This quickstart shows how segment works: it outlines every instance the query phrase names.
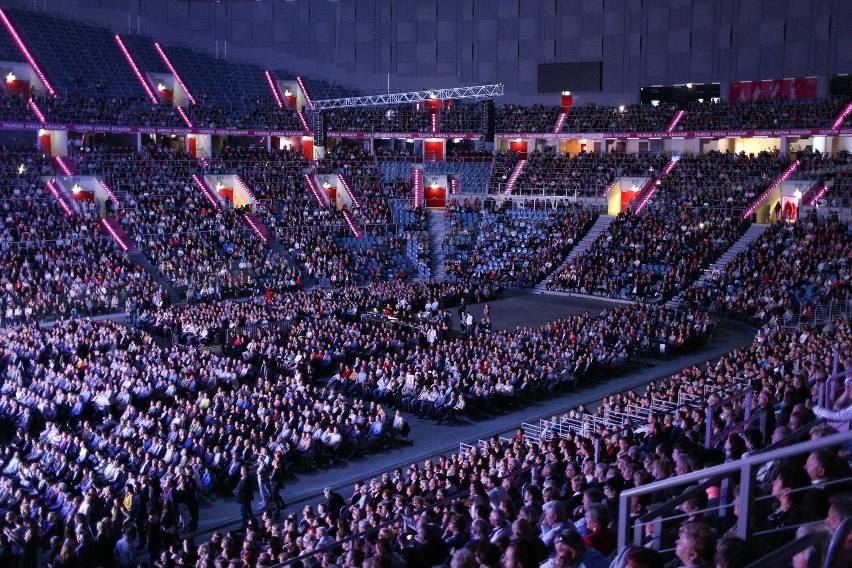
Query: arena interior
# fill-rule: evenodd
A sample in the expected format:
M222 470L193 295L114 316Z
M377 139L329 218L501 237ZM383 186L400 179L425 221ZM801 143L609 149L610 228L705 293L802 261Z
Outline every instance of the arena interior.
M2 0L0 9L0 280L0 566L12 568L262 568L431 568L852 567L852 159L852 3L836 0L416 0Z

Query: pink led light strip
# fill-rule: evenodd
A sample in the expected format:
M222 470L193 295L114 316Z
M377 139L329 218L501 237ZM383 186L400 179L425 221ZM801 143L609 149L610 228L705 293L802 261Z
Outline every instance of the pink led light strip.
M666 132L669 133L675 132L674 131L681 120L686 113L682 110L679 110L675 115L672 120L672 121L668 127Z
M220 204L213 193L212 194L213 190L206 184L206 182L199 178L197 174L193 174L192 178L195 182L202 190L204 194L211 203L218 210L222 209Z
M348 211L344 210L343 212L343 216L350 228L350 229L356 238L360 238L364 237L364 234L356 224Z
M101 186L106 192L110 198L116 206L120 206L121 204L117 197L108 185L104 181L99 179L98 181Z
M560 113L556 122L553 132L556 134L561 133L565 123L567 121L568 113Z
M141 84L145 92L154 105L158 104L159 100L148 81L142 73L139 68L122 39L119 35L115 35L115 40L137 78Z
M252 200L256 205L257 200L254 194L238 175L234 175L235 181L239 184Z
M308 88L306 84L302 78L297 76L296 80L304 96L309 108L314 109L314 103L310 94Z
M304 173L304 177L309 188L311 192L320 206L328 206L330 203L327 195L318 188L313 180L310 175Z
M163 49L159 43L154 43L154 47L169 70L183 89L192 105L196 105L196 101L191 93Z
M846 105L846 106L835 121L832 127L834 129L839 129L842 125L845 120L852 112L852 101Z
M351 187L346 179L342 176L338 176L353 203L354 207L361 207L361 203L355 195Z
M783 182L787 180L798 168L800 164L798 159L791 164L775 182L771 185L754 201L750 207L743 212L742 218L746 219L752 215L757 208L769 195L769 194Z
M17 31L2 9L0 9L0 18L3 22L13 40L21 52L35 72L51 97L56 97L57 93L27 48Z
M74 213L64 199L53 181L48 181L46 184L50 192L56 199L59 203L62 209L65 211L66 215L70 216L74 215Z
M193 125L185 111L183 107L177 105L176 109L178 113L184 121L188 127L192 128L194 126Z
M102 219L101 222L102 224L120 247L125 253L129 248L128 244L121 238L119 236L109 223L107 219Z
M830 188L826 186L822 186L810 203L811 206L815 206L822 198L829 189Z
M268 84L274 96L276 103L279 108L283 108L284 104L276 84L275 80L270 71L266 70L264 73Z
M44 124L46 121L45 115L43 113L37 105L34 99L30 98L27 103L29 107L33 112L41 123Z
M302 125L304 131L307 132L311 132L311 129L308 123L307 119L303 111L298 111L297 114L299 118Z
M59 166L62 172L67 176L73 176L74 174L70 167L66 164L61 156L56 157L56 162Z

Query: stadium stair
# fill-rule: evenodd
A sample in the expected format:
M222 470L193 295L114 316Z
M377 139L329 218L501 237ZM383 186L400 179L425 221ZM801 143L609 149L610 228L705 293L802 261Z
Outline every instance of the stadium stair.
M564 112L560 113L555 124L553 134L557 134L561 133L567 120L568 114Z
M551 274L558 274L574 259L586 251L597 238L607 230L610 225L616 218L616 216L610 215L601 215L589 230L570 252L563 263ZM534 286L536 291L547 292L547 283L549 279Z
M167 291L173 303L183 298L166 278L160 275L158 270L151 262L143 252L138 250L126 252L128 259L135 265L145 270L153 280L157 282L163 289Z
M215 191L206 180L193 173L192 178L196 184L202 191L210 203L219 210L222 211L222 205Z
M528 162L526 159L519 159L509 177L503 192L504 195L511 195L512 191L517 180L523 171Z
M801 205L809 205L814 206L823 194L824 184L819 181L815 181L804 193L801 200Z
M75 201L71 196L65 187L58 180L50 180L46 182L46 186L49 191L59 203L66 215L75 215L80 211Z
M106 218L101 220L101 223L104 228L116 241L124 251L129 253L139 250L131 237L120 224L117 218Z
M348 179L344 176L344 170L341 168L337 170L338 177L340 181L348 195L354 207L361 207L361 201L356 195L352 185L350 184Z
M428 229L430 244L430 271L433 279L438 280L443 280L447 277L444 268L444 261L443 244L446 234L446 230L445 219L443 210L428 210Z
M307 187L314 197L317 203L321 207L328 207L330 204L330 200L326 192L324 192L314 176L306 173L304 177Z
M768 186L742 214L742 219L748 219L760 205L764 201L768 198L770 194L792 175L798 168L800 164L800 160L794 160L785 170L772 184Z
M269 244L274 241L274 239L269 231L257 214L252 213L250 214L241 215L242 222L246 225L265 243Z
M772 225L766 224L755 224L751 225L747 231L715 262L706 269L693 286L698 286L725 270L726 266L741 252L747 250L749 246L763 234ZM680 295L678 295L666 302L666 306L675 309L679 307L681 300Z
M360 228L355 220L352 216L349 211L344 209L341 213L349 228L355 238L363 238L365 235L363 229Z
M657 180L663 176L669 174L678 163L678 159L672 158L663 169L660 176L656 178L651 178L647 181L634 200L637 204L635 211L638 215L645 207L652 198L656 191L657 187Z

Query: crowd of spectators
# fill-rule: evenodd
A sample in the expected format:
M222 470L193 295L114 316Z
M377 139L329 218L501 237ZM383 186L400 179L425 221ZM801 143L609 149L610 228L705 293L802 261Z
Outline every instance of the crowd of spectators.
M770 184L774 183L789 163L787 159L768 151L752 154L711 151L707 154L682 156L668 174L662 175L652 203L653 207L713 209L725 209L729 211L741 211L748 207Z
M461 273L471 278L525 288L532 286L542 280L558 267L562 260L595 222L599 212L576 205L560 205L551 209L515 208L511 201L504 201L500 207L484 213L476 241L468 261L468 267ZM453 266L453 272L459 274L460 266Z
M388 107L362 107L355 109L338 108L324 111L325 119L329 131L348 132L405 132L418 133L431 132L430 113L426 110L417 106L423 103L413 104Z
M746 231L748 224L739 216L713 210L699 214L686 210L671 211L660 209L637 214L629 212L619 214L606 231L585 251L565 266L548 281L548 288L610 297L665 301L684 290L701 275L701 271L723 254Z
M588 103L581 106L574 106L570 110L561 132L655 132L664 131L672 121L677 110L677 106L672 104L648 105L631 105L615 107L603 106L592 103Z
M513 187L513 193L532 195L594 197L604 194L610 183L620 177L643 176L653 176L662 170L667 160L664 155L652 154L629 154L615 153L601 154L584 151L574 155L552 151L543 152L536 150L530 154L527 164Z
M182 128L187 126L172 104L153 104L146 96L130 97L106 97L76 93L66 96L48 97L37 97L36 102L48 122L64 124L110 125L151 127L171 127Z
M726 130L767 130L783 128L830 128L848 101L838 97L817 99L769 99L756 101L708 102L690 104L686 110L686 114L676 128L681 131Z
M852 250L852 231L848 223L816 218L807 218L794 223L776 223L764 233L746 250L740 253L721 272L685 292L682 299L690 306L705 306L712 311L728 317L743 318L756 323L780 322L788 323L801 314L811 317L815 306L834 301L844 305L851 300L849 255Z

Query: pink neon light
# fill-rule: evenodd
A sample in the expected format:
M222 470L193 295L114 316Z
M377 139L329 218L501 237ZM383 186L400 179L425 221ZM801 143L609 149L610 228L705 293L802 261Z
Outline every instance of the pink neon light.
M158 104L159 100L146 79L141 72L139 68L123 41L119 35L115 35L115 40L126 59L135 75L141 84L145 92L154 105Z
M343 176L339 176L340 180L347 192L355 207L361 207L361 203L355 195L351 187L348 182Z
M567 119L568 115L567 113L560 113L554 128L554 134L562 133L561 132Z
M264 73L268 84L274 96L276 103L279 108L283 108L283 102L279 93L273 77L270 71L266 70Z
M192 128L193 126L188 116L182 106L177 106L176 108L178 113L182 118L187 125L188 127Z
M197 174L193 174L192 178L195 182L202 190L204 194L211 203L213 205L218 209L221 208L220 204L213 193L213 191L206 183L206 182L199 178Z
M68 165L64 161L61 156L60 156L55 159L60 168L63 173L67 176L72 176L74 175L72 171Z
M38 119L42 124L46 122L45 116L36 103L34 99L30 98L28 101L28 105Z
M101 222L106 229L124 252L126 252L129 248L128 244L121 238L119 236L109 223L107 219L102 219Z
M235 180L243 189L247 193L254 203L257 203L257 200L253 193L249 188L238 175L234 175Z
M846 105L846 106L835 121L833 125L833 129L837 129L841 127L846 118L852 113L852 101Z
M314 103L309 92L308 88L306 84L301 77L296 76L296 80L308 104L308 107L312 109L314 108Z
M516 164L504 188L503 195L510 195L516 182L521 173L524 169L527 163L527 160L521 158Z
M120 206L120 202L111 189L104 181L99 179L99 183L102 187L108 194L115 205Z
M315 182L311 176L307 174L304 174L304 177L309 188L316 200L320 206L326 206L330 204L327 194L323 192L317 187Z
M350 228L356 238L360 238L364 237L364 233L360 229L355 223L351 216L351 215L348 211L344 210L343 212L343 216Z
M303 111L298 111L297 114L303 127L304 131L309 132L311 132L311 129L307 121L307 119Z
M800 164L800 160L797 160L792 163L788 167L777 180L764 191L752 204L749 208L744 211L742 218L745 219L751 216L757 208L769 195L777 187L784 181L785 181L796 171Z
M3 10L0 8L0 17L19 49L44 85L51 97L56 97L57 93L50 83L45 75L40 68L10 21Z
M53 181L48 181L46 185L51 193L57 200L62 208L68 216L74 215L74 213L66 202L61 195L58 189L55 185Z
M183 89L192 105L196 105L196 101L191 93L164 51L160 45L161 44L155 42L154 47L167 67Z
M672 120L672 121L665 132L669 133L675 132L674 131L681 120L686 113L682 110L679 110L675 115Z

